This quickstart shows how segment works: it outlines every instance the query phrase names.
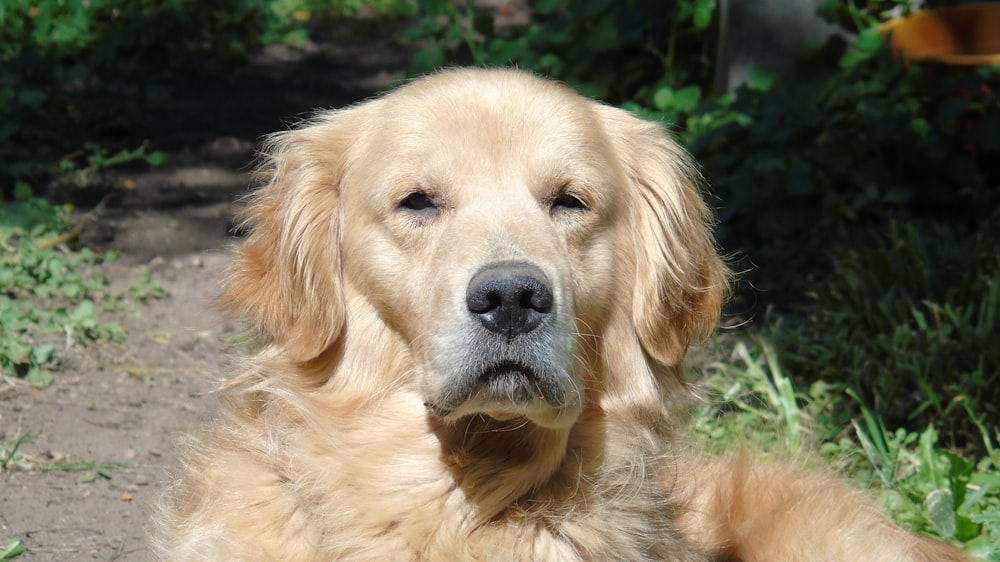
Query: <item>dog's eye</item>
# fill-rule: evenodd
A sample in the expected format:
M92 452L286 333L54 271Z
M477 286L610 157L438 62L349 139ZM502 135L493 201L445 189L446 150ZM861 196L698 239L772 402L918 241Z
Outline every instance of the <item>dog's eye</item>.
M436 206L430 196L423 192L418 191L408 194L399 204L399 208L415 211L424 211L436 209Z
M551 208L553 212L562 210L573 211L581 211L589 209L580 199L575 196L568 193L562 193L552 201Z

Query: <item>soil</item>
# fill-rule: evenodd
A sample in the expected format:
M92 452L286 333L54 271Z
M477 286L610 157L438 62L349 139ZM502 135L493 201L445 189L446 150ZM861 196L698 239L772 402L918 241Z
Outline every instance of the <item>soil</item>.
M0 444L30 432L18 451L20 458L0 474L0 549L10 537L17 537L28 550L17 561L144 560L145 511L156 498L177 437L211 412L214 402L210 392L227 374L227 356L234 352L235 327L224 323L211 306L227 256L234 201L248 189L255 146L262 135L281 129L317 108L341 107L367 98L402 78L412 53L392 40L393 26L381 22L355 23L325 30L326 37L298 48L272 45L255 54L247 65L230 76L188 81L141 134L170 157L163 168L125 170L108 181L116 188L98 193L101 204L80 214L86 224L80 238L91 247L119 249L121 257L105 267L113 287L121 291L142 280L147 271L167 292L166 298L130 303L121 319L128 333L124 341L64 350L51 387L41 390L14 381L0 382Z

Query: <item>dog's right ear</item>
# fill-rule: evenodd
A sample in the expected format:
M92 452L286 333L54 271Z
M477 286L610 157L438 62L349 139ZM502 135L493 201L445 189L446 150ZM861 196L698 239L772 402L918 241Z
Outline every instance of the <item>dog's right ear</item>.
M234 261L230 267L221 300L222 307L246 320L289 359L300 362L315 358L335 342L343 330L345 315L340 253L340 216L339 203L342 178L351 161L358 134L366 127L376 101L347 109L324 113L292 130L274 134L265 142L258 174L262 186L250 195L240 217L240 226L248 236L236 249Z

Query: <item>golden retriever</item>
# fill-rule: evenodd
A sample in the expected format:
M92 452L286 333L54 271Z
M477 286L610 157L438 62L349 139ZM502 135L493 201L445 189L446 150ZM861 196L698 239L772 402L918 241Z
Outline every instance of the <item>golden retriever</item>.
M677 444L672 410L686 391L681 364L688 347L714 330L730 276L716 253L694 163L657 125L576 95L563 86L514 70L451 70L413 82L383 97L343 110L326 112L297 128L271 137L263 164L264 185L250 198L243 220L249 235L237 249L222 302L260 332L266 343L228 387L220 416L189 441L181 455L181 464L153 518L152 556L163 560L404 561L742 560L751 561L964 560L959 550L896 528L864 495L833 479L796 473L786 466L690 459Z

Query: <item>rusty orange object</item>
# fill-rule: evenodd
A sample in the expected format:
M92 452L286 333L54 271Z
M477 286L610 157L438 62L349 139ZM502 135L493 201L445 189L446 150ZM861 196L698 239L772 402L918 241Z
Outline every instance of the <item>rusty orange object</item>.
M917 62L936 62L958 66L983 66L1000 64L1000 3L974 3L919 11L907 17L890 20L881 26L880 32L883 36L890 35L892 49L908 61Z

